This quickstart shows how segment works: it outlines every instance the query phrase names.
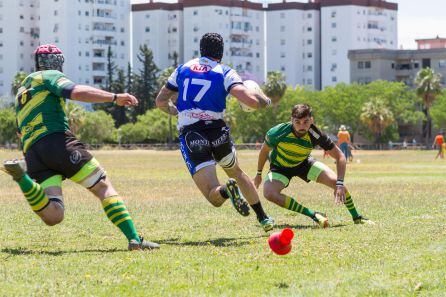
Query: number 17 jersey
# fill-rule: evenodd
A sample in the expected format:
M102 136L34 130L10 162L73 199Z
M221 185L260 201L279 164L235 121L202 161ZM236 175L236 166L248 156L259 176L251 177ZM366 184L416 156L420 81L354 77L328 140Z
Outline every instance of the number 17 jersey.
M226 108L226 99L232 87L238 84L243 84L242 80L235 70L228 67L206 57L201 57L190 61L178 67L169 78L166 87L171 90L179 92L177 101L178 117L178 129L195 123L199 121L210 121L223 119L223 115Z

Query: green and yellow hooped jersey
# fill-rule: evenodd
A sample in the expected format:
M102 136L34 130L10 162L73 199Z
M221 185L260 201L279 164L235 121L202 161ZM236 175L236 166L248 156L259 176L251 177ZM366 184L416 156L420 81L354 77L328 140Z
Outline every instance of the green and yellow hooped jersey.
M31 145L46 135L56 132L63 132L69 130L68 122L65 112L65 100L70 97L75 84L65 77L64 73L54 70L46 70L33 73L26 77L23 81L16 97L15 104L18 128L20 133L24 152L26 152Z
M302 162L309 157L314 147L319 146L325 150L331 150L334 146L334 144L328 136L324 134L315 126L311 124L309 131L304 135L300 137L296 136L292 128L292 122L280 124L270 129L267 133L265 139L265 143L272 149L270 153L270 162L277 166L290 168L297 166Z

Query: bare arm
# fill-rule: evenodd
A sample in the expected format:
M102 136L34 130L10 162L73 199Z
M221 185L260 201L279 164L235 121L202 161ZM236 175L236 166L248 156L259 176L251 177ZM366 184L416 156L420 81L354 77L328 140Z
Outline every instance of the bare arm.
M247 88L242 84L237 84L231 88L230 93L233 96L246 105L252 108L257 109L264 108L270 105L271 105L271 100L262 92L257 92L250 90Z
M265 143L263 143L262 147L259 153L257 171L257 173L253 181L256 187L257 189L262 181L262 177L261 173L268 158L269 153L271 150L269 146Z
M70 99L78 101L94 103L100 103L113 102L115 94L89 86L85 85L76 85L71 93ZM138 100L134 96L127 93L123 93L121 94L116 94L116 104L120 106L133 106L138 105Z
M178 93L169 89L164 86L163 86L156 98L156 104L157 108L158 108L164 112L173 115L177 115L178 111L175 105L174 104L177 100Z

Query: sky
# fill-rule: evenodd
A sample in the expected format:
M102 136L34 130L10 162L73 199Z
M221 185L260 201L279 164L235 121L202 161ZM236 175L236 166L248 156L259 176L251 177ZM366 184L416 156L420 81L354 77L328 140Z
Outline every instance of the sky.
M444 16L446 9L446 0L390 0L388 1L398 3L398 39L399 48L410 49L415 49L416 47L415 39L432 38L438 36L446 38L446 17ZM149 2L149 0L132 0L133 3L144 3ZM167 0L157 1L154 2L177 2L174 0ZM282 0L265 0L269 2L282 2ZM265 2L261 0L250 0L254 2ZM308 2L304 0L298 1L288 1L291 2Z

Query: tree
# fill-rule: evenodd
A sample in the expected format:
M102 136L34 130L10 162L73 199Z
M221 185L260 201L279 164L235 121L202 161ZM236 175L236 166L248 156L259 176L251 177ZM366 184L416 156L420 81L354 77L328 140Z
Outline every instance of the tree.
M163 70L157 79L158 89L160 89L167 83L168 79L173 72L175 71L175 69L174 65ZM173 134L172 119L172 115L169 114L169 118L168 122L169 126L169 134L168 143L171 143L173 139Z
M113 81L113 76L115 69L116 71L116 66L112 59L113 59L113 53L111 49L111 46L108 46L107 57L107 76L105 90L107 91L111 91L114 80Z
M153 109L147 111L145 115L138 116L138 120L136 124L142 124L143 127L147 127L147 134L146 139L159 142L165 142L169 140L170 134L168 122L170 117L159 109ZM177 117L171 117L173 126L177 124ZM176 128L173 137L178 138L178 133Z
M67 117L70 130L73 134L77 135L85 120L86 114L85 108L82 106L78 104L70 102L67 103L65 112Z
M115 127L118 127L128 122L128 119L126 113L126 107L124 106L120 106L114 105L111 110L111 113L113 118L115 122ZM125 93L127 88L126 83L126 77L123 69L118 69L117 74L117 79L112 83L111 88L111 92L116 93Z
M138 106L134 109L133 116L133 121L135 121L138 115L143 115L148 110L154 107L155 103L154 103L156 94L158 87L156 77L159 70L153 60L153 54L151 50L145 44L139 47L139 53L137 56L138 60L142 63L142 68L139 72L139 75L135 75L134 84L134 92L136 96L140 101Z
M0 143L4 144L8 143L9 144L15 142L18 140L17 133L16 118L14 110L11 108L7 108L3 109L0 109Z
M112 117L108 114L101 110L101 111L92 112L86 113L85 119L82 125L79 130L80 139L85 142L91 144L100 144L107 140L111 140L114 132L114 122Z
M267 82L264 84L263 89L266 95L271 98L272 102L276 105L284 95L287 88L285 77L282 72L278 71L270 71L267 75Z
M18 91L21 86L22 81L28 76L28 74L22 71L19 72L15 74L17 75L15 75L11 85L11 95L15 97Z
M385 103L384 100L378 97L373 97L370 101L365 103L362 110L360 117L361 122L368 126L368 127L375 136L375 143L378 144L380 143L381 136L387 127L394 123L394 117L392 113L388 107Z
M425 141L426 146L429 145L432 134L432 119L430 113L430 109L432 105L436 100L437 96L441 94L441 86L440 82L441 76L435 73L433 69L429 68L422 68L417 74L415 79L416 89L417 94L423 101L423 111L426 118L423 124L423 134Z

